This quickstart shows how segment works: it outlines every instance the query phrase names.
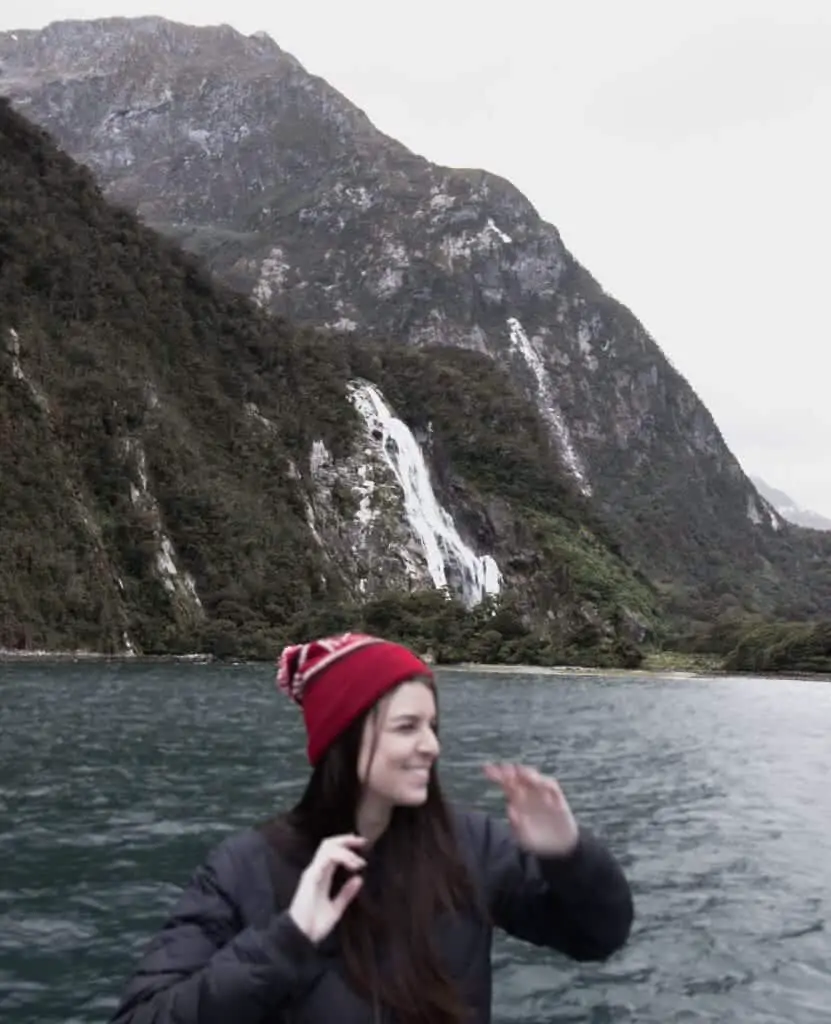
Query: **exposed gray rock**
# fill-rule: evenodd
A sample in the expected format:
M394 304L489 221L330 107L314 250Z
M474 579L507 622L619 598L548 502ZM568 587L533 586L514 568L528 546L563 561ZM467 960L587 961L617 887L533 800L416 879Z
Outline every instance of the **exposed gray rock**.
M762 500L725 443L708 410L631 313L607 294L567 251L559 234L509 182L480 170L455 170L433 165L375 129L365 114L261 32L247 38L228 27L193 28L154 17L56 23L43 30L0 33L0 84L20 111L49 130L67 151L93 168L108 198L136 209L149 222L203 256L218 275L274 312L300 321L417 346L448 345L479 350L508 368L544 416L562 458L583 491L591 495L623 541L624 550L657 579L674 578L685 587L711 583L727 560L746 580L788 554L776 537L790 529L772 505Z

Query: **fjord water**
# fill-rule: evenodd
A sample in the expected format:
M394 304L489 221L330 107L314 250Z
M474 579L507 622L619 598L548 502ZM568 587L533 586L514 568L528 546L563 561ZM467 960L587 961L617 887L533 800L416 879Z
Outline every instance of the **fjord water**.
M636 892L637 920L628 948L604 965L581 965L501 937L495 943L494 1022L684 1024L688 1022L816 1024L831 1018L831 684L815 681L579 676L442 672L444 780L454 798L498 812L501 802L480 774L483 758L519 759L557 774L579 816L603 833L624 862ZM307 771L297 710L273 691L271 667L124 663L0 664L0 1019L6 1024L90 1024L106 1020L141 949L208 848L234 829L259 821L297 795Z

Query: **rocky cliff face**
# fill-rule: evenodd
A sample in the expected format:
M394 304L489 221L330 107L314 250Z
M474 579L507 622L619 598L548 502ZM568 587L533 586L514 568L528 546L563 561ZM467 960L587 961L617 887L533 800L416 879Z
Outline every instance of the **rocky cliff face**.
M272 657L280 643L326 629L378 628L446 657L618 659L654 625L653 593L614 550L562 468L543 426L504 373L477 353L386 351L353 337L343 344L266 315L250 300L215 284L196 260L103 199L88 172L56 149L47 137L0 100L0 548L0 648L83 648L112 652L208 652ZM395 407L406 393L421 396L412 429Z
M58 23L42 31L0 34L0 86L23 114L46 127L71 154L91 167L109 199L127 206L202 257L217 275L270 311L345 335L352 333L418 347L454 346L482 353L510 375L542 417L562 464L620 537L624 552L644 568L680 607L696 608L704 616L728 592L745 605L773 610L831 601L831 584L813 577L819 556L758 493L726 446L707 409L630 312L606 294L565 248L555 227L542 221L529 201L509 183L485 172L437 167L377 131L365 115L261 33L247 38L228 28L196 29L153 18Z

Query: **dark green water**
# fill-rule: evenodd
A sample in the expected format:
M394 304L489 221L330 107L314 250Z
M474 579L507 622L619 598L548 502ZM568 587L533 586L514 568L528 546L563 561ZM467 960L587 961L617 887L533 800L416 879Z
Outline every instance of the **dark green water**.
M629 1022L668 1024L687 1022L814 1024L831 1019L831 685L817 682L471 675L448 671L443 677L443 778L452 795L474 806L500 807L478 770L484 758L524 759L558 775L579 816L602 830L626 864L636 892L638 921L629 947L606 965L583 967L500 938L495 947L495 1022ZM306 774L298 712L273 690L271 668L191 665L0 665L0 1019L6 1024L90 1024L106 1020L136 956L207 849L229 832L257 821L295 796Z

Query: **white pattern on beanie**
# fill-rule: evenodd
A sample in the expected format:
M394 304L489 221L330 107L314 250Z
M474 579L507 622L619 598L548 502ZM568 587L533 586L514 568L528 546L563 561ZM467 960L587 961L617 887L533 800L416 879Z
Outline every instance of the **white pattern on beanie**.
M319 639L303 644L286 646L279 657L276 681L278 689L302 705L304 695L309 684L318 674L334 662L358 649L374 644L385 643L381 638L363 634L347 632L343 634Z

